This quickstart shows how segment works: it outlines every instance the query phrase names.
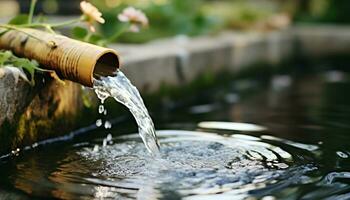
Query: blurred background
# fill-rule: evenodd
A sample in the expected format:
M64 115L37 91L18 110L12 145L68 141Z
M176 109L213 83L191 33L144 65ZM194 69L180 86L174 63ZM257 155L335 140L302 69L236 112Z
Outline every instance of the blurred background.
M122 9L130 5L143 10L149 18L150 22L150 27L142 31L142 34L129 33L122 36L121 41L132 43L142 43L157 38L167 37L182 34L192 36L206 34L214 34L225 29L243 30L266 31L284 28L293 23L328 23L345 24L350 22L350 14L347 13L350 9L350 0L193 0L189 1L181 0L89 0L101 10L108 23L101 26L100 31L106 36L113 34L118 28L119 22L115 19ZM58 18L61 16L67 17L80 14L79 4L81 0L39 0L37 5L36 14L44 14L49 17ZM27 13L29 9L30 0L0 0L0 17L3 22L20 12Z

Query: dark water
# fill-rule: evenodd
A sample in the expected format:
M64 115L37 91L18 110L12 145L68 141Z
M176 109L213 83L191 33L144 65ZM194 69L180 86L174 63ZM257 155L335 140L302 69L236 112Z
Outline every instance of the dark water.
M256 74L250 78L241 78L179 98L164 98L150 110L156 126L161 146L161 156L155 158L150 155L137 134L129 134L137 131L135 123L127 113L114 120L113 128L106 130L102 128L89 131L70 140L41 146L25 151L21 151L18 155L3 160L0 165L0 199L60 198L64 199L221 199L350 199L350 84L349 73L338 66L328 66L313 70L297 70L269 75ZM113 138L105 139L108 133L113 134ZM103 140L107 141L107 145L103 147Z

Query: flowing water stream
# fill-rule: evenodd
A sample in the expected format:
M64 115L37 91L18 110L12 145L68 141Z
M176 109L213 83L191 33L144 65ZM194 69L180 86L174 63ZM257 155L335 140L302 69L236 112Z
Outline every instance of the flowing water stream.
M139 134L141 137L148 151L156 156L159 152L159 145L155 131L154 125L152 120L144 104L143 100L136 87L132 85L125 75L119 70L118 70L114 76L102 77L98 80L94 80L94 85L93 87L98 97L103 104L105 100L109 97L113 98L117 101L126 106L130 111L134 117L138 125Z
M248 200L301 199L305 200L322 199L350 199L350 125L350 72L345 64L343 69L329 68L313 71L305 65L300 73L293 65L293 71L262 77L261 73L242 78L232 80L194 92L185 93L179 98L161 98L156 105L148 104L157 129L155 133L152 122L137 91L119 71L116 77L106 77L96 82L95 89L102 101L110 96L128 107L134 116L120 108L117 118L108 118L119 106L111 108L114 101L109 101L99 108L99 113L105 114L107 107L109 114L102 116L105 123L101 121L66 138L60 142L46 142L33 145L6 159L0 159L0 199L157 199L214 200L237 199ZM133 116L139 125L137 131ZM158 135L158 142L154 133Z

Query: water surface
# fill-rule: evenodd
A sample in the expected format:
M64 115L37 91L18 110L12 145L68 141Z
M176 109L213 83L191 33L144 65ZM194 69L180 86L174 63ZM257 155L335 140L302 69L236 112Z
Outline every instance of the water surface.
M161 147L159 157L155 157L150 154L140 138L133 118L127 112L116 119L112 119L113 128L107 130L103 127L95 129L68 141L41 146L20 153L16 156L2 161L0 168L2 175L0 182L0 197L8 197L21 199L42 198L83 199L265 199L350 199L350 148L348 144L350 140L350 93L349 72L340 67L330 67L314 70L283 72L264 77L258 74L252 78L241 78L178 98L162 98L156 106L150 105L150 110L156 126ZM111 132L112 137L106 137Z

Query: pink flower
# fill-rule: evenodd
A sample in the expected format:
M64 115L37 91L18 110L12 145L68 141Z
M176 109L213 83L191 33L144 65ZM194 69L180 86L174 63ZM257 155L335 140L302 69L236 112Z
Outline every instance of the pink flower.
M141 27L145 27L148 26L149 22L148 19L144 13L140 10L136 9L132 7L127 7L129 8L125 8L122 13L118 15L118 19L122 22L127 22L131 24L130 29L128 29L132 32L139 32L141 28Z
M80 4L81 11L83 12L85 19L89 27L92 32L95 32L95 27L92 25L96 22L101 23L101 24L105 23L105 21L102 17L102 15L96 7L89 3L85 1L82 1Z

